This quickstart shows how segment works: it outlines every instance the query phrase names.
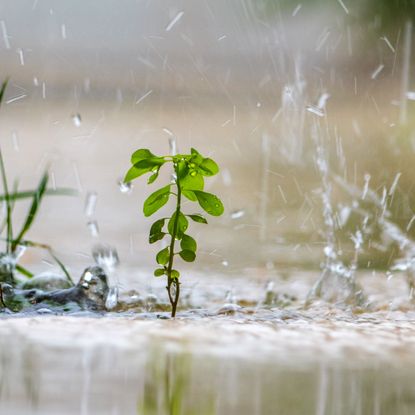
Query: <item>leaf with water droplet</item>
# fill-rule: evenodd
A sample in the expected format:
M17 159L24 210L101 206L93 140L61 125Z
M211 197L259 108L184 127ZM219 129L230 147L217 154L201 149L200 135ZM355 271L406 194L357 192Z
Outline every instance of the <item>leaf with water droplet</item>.
M171 185L170 184L153 193L145 200L143 208L143 212L146 217L150 216L157 211L167 203L169 199Z
M204 180L202 175L197 172L199 171L194 170L190 170L184 177L180 178L180 186L182 190L190 191L197 190L203 190L204 186ZM192 194L190 193L186 193L185 196L186 197L193 201L196 201L196 197Z
M193 191L201 207L209 214L213 216L219 216L223 214L224 210L223 204L217 196L210 193L205 192L201 191Z
M161 265L165 265L168 263L169 259L169 247L166 247L157 253L156 258L157 263Z
M190 250L182 250L179 254L182 259L187 262L192 262L195 260L196 256L195 252L194 252Z
M182 250L188 250L194 252L196 252L197 248L197 244L195 240L192 237L188 235L183 235L180 244Z

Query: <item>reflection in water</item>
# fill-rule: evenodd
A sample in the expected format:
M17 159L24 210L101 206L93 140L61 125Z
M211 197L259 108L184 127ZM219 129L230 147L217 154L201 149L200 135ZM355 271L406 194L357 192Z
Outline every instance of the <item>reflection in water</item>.
M415 414L414 368L411 321L406 320L385 322L384 318L367 317L346 321L341 316L331 322L316 323L305 314L298 314L290 320L271 320L251 324L245 319L237 316L200 320L189 319L144 321L131 318L39 317L3 319L0 326L0 413L10 415L94 414L191 415L236 414L240 415L271 414L329 415L356 414Z

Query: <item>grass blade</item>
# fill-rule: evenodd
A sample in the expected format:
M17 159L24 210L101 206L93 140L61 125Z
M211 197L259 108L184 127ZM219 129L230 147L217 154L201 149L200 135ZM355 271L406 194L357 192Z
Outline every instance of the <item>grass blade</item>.
M22 266L17 264L16 266L16 270L26 277L31 278L35 275L28 270Z
M49 178L47 170L43 175L40 181L37 189L33 197L32 203L24 223L21 230L18 235L14 240L12 246L12 251L14 251L16 247L20 242L26 233L30 228L33 222L36 215L41 202L43 196L46 190L47 185Z
M4 193L5 198L4 199L6 203L6 227L7 231L6 248L6 253L10 254L11 250L11 240L13 239L12 234L11 205L10 201L6 174L4 162L1 149L0 150L0 171L2 178ZM3 89L0 92L0 103L1 105L1 100L4 92Z
M44 192L44 196L74 196L78 194L76 190L68 188L59 188L55 189L49 189ZM31 190L25 191L18 191L20 192L15 191L9 194L8 197L10 201L32 198L36 196L37 191ZM6 200L6 195L2 194L0 197L0 201Z
M12 238L12 231L11 212L11 208L10 201L8 195L8 191L7 180L4 163L2 153L0 148L0 168L2 179L5 196L6 206L6 215L7 233L6 252L10 254L10 241ZM6 88L8 83L8 77L3 82L1 86L0 93L0 106L1 106Z
M9 79L7 77L3 82L0 89L0 105L1 105L3 100L4 94L8 84Z

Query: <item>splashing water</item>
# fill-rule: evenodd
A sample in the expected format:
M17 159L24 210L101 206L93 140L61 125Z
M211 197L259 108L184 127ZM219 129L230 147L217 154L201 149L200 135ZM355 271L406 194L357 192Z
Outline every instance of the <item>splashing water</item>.
M96 263L101 267L109 274L113 273L115 269L119 266L120 262L117 250L113 247L103 245L99 244L94 246L92 250L92 255Z

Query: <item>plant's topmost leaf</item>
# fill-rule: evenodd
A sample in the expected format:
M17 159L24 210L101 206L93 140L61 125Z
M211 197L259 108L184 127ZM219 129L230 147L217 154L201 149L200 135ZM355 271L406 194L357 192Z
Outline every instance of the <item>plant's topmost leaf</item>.
M139 161L144 160L150 158L156 157L150 150L146 149L139 149L134 152L131 157L131 163L134 164L138 163Z
M170 184L153 193L145 200L143 208L143 212L146 217L150 216L158 210L168 202L170 193L170 189L171 185Z
M198 167L203 160L203 157L196 149L192 148L191 149L191 154L190 163L195 163Z

